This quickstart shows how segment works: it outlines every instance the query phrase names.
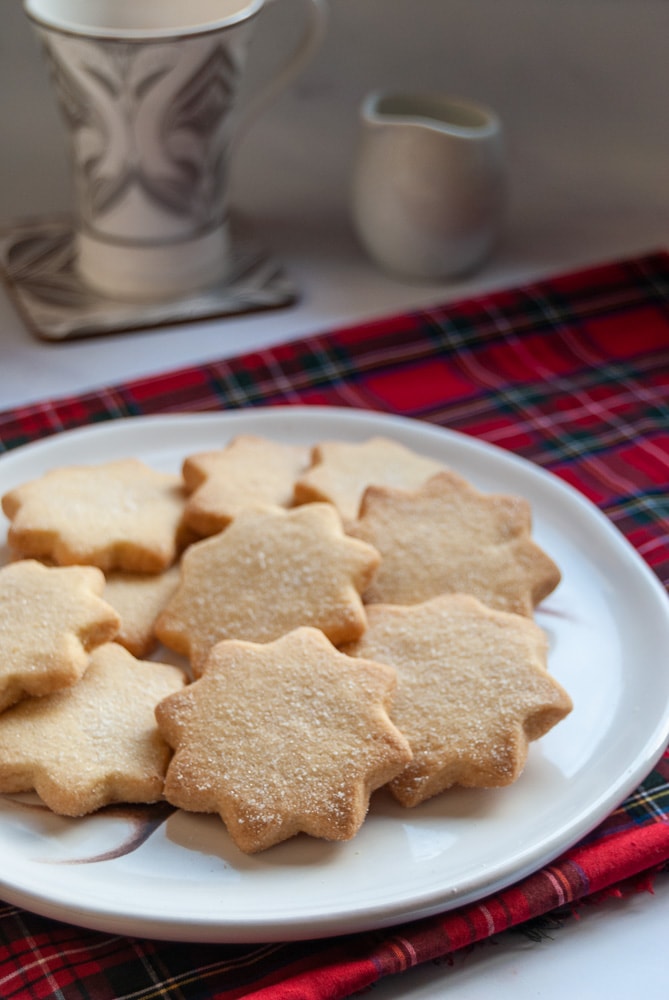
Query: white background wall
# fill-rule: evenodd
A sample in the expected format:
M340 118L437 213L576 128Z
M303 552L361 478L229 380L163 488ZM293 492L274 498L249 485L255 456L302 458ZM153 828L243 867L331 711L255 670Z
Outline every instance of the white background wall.
M232 188L234 205L251 218L259 236L283 262L299 284L301 301L293 310L226 323L212 323L174 333L164 356L174 365L220 355L370 316L457 296L586 263L669 246L669 0L330 0L330 26L324 46L308 70L257 124L237 150ZM487 102L500 113L506 132L512 199L505 240L490 265L465 281L426 287L391 280L366 259L353 237L348 214L350 169L355 155L358 106L365 92L377 88L430 88ZM68 206L70 188L64 136L39 50L18 0L0 0L0 221ZM132 364L124 362L123 338L94 346L69 344L45 358L0 296L0 400L6 405L18 398L17 380L31 364L31 392L35 399L63 384L51 377L71 370L73 388L90 379L91 351L108 381L155 370L155 336L132 333ZM253 86L297 25L300 0L276 0L263 16L253 49L249 86Z
M629 225L631 248L641 227L660 242L669 236L669 2L665 0L331 0L330 29L324 47L308 72L263 118L239 150L235 189L238 203L251 211L265 229L297 252L326 216L334 239L342 240L359 100L367 90L379 87L436 89L485 101L497 109L506 126L513 193L512 254L551 265L551 251L542 234L550 228L557 249L563 240L582 240L584 255L606 253L608 241L617 242ZM62 206L70 194L62 131L37 46L17 0L0 0L0 218ZM299 15L299 0L278 0L268 9L254 45L254 67L269 64L283 25L285 34ZM319 253L335 253L333 245L320 248ZM573 212L563 212L566 194ZM615 199L615 219L609 210Z

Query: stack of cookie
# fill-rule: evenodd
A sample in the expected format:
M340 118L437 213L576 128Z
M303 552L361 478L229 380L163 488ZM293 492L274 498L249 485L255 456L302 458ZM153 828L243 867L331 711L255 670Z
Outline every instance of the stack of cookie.
M332 840L350 840L364 822L373 790L386 785L402 806L414 806L454 786L495 787L510 784L523 772L529 742L542 736L571 710L570 697L547 672L547 640L533 618L534 607L559 584L559 569L532 539L530 507L523 498L482 494L455 472L386 438L359 443L323 442L308 450L245 434L214 451L186 456L181 475L162 474L134 460L55 470L4 495L9 543L18 560L0 571L0 792L36 791L50 808L67 815L81 815L114 801L155 801L162 797L184 810L219 814L238 848L255 853L301 832Z

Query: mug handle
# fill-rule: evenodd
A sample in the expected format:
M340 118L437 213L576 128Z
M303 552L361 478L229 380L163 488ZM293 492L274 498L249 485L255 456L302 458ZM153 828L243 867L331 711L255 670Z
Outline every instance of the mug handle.
M320 46L326 32L329 11L326 0L303 0L306 17L305 27L295 47L283 64L266 85L251 99L240 117L236 130L236 139L239 140L246 131L264 111L306 66ZM266 2L276 2L276 0L266 0Z

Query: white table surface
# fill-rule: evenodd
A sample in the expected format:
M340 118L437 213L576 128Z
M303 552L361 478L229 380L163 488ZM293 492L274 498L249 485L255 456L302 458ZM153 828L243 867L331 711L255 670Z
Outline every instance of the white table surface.
M248 350L364 319L510 285L588 264L669 246L669 2L663 0L344 0L331 0L330 30L314 63L258 123L237 150L232 181L233 203L284 266L301 291L298 304L279 312L51 345L37 340L25 328L4 291L0 291L0 408L12 407ZM381 273L358 247L349 220L349 182L355 154L358 108L363 95L376 88L437 90L482 101L497 110L505 127L511 194L505 238L491 262L467 280L437 285L406 284ZM602 992L619 997L642 981L647 989L664 982L663 932L669 917L669 877L660 877L654 897L646 894L589 910L538 944L515 934L503 935L446 965L424 967L377 986L376 997L434 997L446 991L453 1000L475 1000L494 993L496 1000L562 997L586 978ZM0 0L0 222L69 207L70 179L64 137L40 53L17 0ZM295 0L280 0L265 15L253 50L251 84L272 61L275 43L292 32L298 8Z

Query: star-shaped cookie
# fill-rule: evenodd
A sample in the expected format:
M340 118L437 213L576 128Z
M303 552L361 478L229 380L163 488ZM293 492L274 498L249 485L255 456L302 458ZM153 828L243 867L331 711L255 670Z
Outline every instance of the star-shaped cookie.
M375 548L345 535L337 512L330 504L311 504L289 510L272 507L248 508L241 512L223 532L191 545L182 558L180 586L156 622L156 634L166 646L188 657L196 675L212 645L224 639L242 639L255 642L267 642L303 624L321 629L335 645L358 637L367 624L360 594L369 583L379 561Z
M119 569L134 572L160 572L173 563L177 555L182 535L182 518L185 497L181 477L155 470L139 460L127 458L98 465L61 467L46 472L43 476L12 489L2 497L2 509L11 522L8 533L9 546L19 555L49 560L61 565L85 564L98 566L104 571Z
M547 644L543 631L529 618L491 609L469 595L445 595L414 606L370 606L368 630L360 640L343 648L347 653L391 664L398 673L397 689L390 716L409 741L414 757L402 773L390 782L389 788L401 804L412 807L454 785L481 787L505 786L517 780L526 762L529 741L540 738L571 711L571 698L546 670Z
M300 476L295 485L295 498L298 503L324 501L335 504L345 524L357 518L361 500L366 488L371 485L388 486L409 490L417 488L427 479L444 468L441 463L418 454L398 442L388 438L377 436L362 442L328 441L315 446L312 451L312 466Z
M560 579L559 567L531 538L531 511L529 503L522 497L499 494L484 494L459 475L450 470L435 475L415 492L372 486L365 492L358 521L348 528L350 534L373 545L381 553L381 563L372 583L363 596L365 603L414 604L442 593L462 592L471 594L495 608L531 616L536 605L554 590Z
M179 564L169 567L164 573L144 574L115 571L107 575L103 598L116 610L120 617L120 629L114 640L126 648L136 657L145 657L153 652L158 642L154 629L156 620L177 588L180 577Z
M350 658L337 651L319 630L300 627L272 643L260 644L232 641L221 642L211 652L201 678L157 706L156 715L161 733L175 751L166 776L165 795L171 804L194 812L219 813L236 845L247 854L263 850L301 832L331 840L348 840L358 831L366 815L372 791L389 781L411 758L406 740L388 718L387 707L394 688L394 671L385 665Z
M119 616L113 608L101 598L105 583L103 573L95 567L47 567L35 560L23 560L0 568L0 712L27 696L41 696L79 681L88 665L90 650L114 638L120 626Z
M22 702L0 716L0 792L13 793L34 790L53 812L69 816L81 816L114 802L153 802L161 799L165 772L170 755L170 749L159 734L154 713L159 701L183 687L184 675L178 668L164 664L137 660L121 646L110 643L95 649L86 673L77 684L47 696Z
M239 511L250 505L265 504L286 507L292 506L295 480L309 463L309 448L287 445L254 435L239 435L223 448L188 456L183 463L182 472L188 495L185 512L186 523L202 536L214 534L225 528Z

